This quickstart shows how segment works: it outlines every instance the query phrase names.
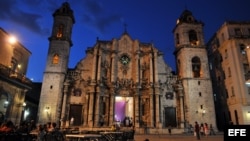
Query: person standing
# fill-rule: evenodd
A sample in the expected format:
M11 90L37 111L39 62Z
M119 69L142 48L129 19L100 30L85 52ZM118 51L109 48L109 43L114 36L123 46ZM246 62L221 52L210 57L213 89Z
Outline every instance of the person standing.
M74 124L74 117L71 117L70 121L70 125L73 126Z
M209 132L209 128L207 123L205 123L204 126L204 133L206 137L208 136Z
M200 140L200 127L197 121L195 123L195 131L197 139L198 140Z
M216 135L212 125L211 123L209 128L210 132L210 135Z
M169 135L171 135L171 124L168 128Z
M204 124L202 122L200 125L200 135L203 136L205 135L204 128Z

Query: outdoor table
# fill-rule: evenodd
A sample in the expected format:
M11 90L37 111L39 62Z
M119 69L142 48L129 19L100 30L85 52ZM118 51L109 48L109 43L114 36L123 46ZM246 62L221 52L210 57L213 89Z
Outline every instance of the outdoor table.
M72 141L68 139L70 139L78 141L83 140L95 139L100 138L103 136L99 134L66 134L66 140L68 141Z
M100 134L104 136L108 141L114 141L119 140L119 137L122 137L123 133L124 132L116 131L108 131L104 132L100 132Z
M30 137L33 139L37 139L38 137L38 132L34 131L33 131L29 133Z

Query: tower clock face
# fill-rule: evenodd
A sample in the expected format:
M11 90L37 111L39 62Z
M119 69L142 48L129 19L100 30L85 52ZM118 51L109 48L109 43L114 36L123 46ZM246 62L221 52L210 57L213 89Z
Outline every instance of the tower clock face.
M123 55L122 57L121 55L120 61L123 65L127 65L129 63L130 59L127 55Z

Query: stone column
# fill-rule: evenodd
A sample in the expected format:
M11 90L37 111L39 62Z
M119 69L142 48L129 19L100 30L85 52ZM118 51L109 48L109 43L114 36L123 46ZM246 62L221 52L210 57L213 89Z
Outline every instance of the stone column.
M140 123L141 117L140 119L141 113L143 111L141 111L139 99L140 95L139 91L140 93L140 90L139 90L141 83L141 76L140 63L139 52L137 52L136 57L136 62L135 62L137 67L136 68L136 77L135 84L137 84L136 88L134 89L136 89L136 93L134 95L134 121L135 127L138 128L140 127Z
M105 114L104 119L104 125L108 126L109 124L109 119L108 121L109 117L108 114L109 116L109 111L108 111L110 106L109 105L109 96L105 96L105 100L103 101L105 105L105 111L104 116Z
M115 65L114 61L115 63L115 58L113 54L112 56L111 59L112 57L111 62L111 67L112 65L111 70L111 82L114 82L115 78L114 74L115 76Z
M96 96L95 94L95 100L94 98L95 103L94 108L93 106L95 112L94 115L94 126L98 126L99 125L100 113L100 90L99 81L101 84L101 63L102 57L101 59L102 55L102 53L99 49L98 59L97 66L98 64L97 68L97 72L96 76L97 74L96 79L97 77L96 83L97 81L95 88L96 86L95 92Z
M100 96L98 92L97 93L95 100L96 104L94 106L95 110L94 121L94 126L99 126L100 112Z
M140 53L137 53L135 58L136 58L135 62L136 60L135 65L136 63L135 67L136 65L136 78L135 82L137 85L140 81L141 76L140 78L141 73L140 70L140 66L139 59L140 61L139 54Z
M94 92L91 92L89 95L89 104L88 111L89 109L88 116L88 127L93 127L93 121L94 123L93 119L94 121L93 116L94 112L93 114L94 103L94 99L93 95L94 97Z
M155 94L155 106L156 104L155 111L156 116L155 114L156 122L155 120L156 124L156 128L157 127L161 126L159 125L160 123L160 116L159 111L160 113L159 109L160 111L159 106L159 94Z
M115 99L114 94L111 94L110 99L110 106L109 104L110 108L109 111L110 109L109 114L109 126L113 126L112 125L114 121L114 109Z
M154 65L154 79L155 83L159 84L158 83L158 65L157 61L158 63L158 58L157 51L154 51L154 63L153 61Z
M154 127L154 117L155 119L154 110L154 103L155 105L154 100L154 86L151 85L154 83L153 77L154 73L153 75L153 68L154 70L153 65L152 54L150 54L150 69L149 67L150 71L150 95L149 93L150 97L150 127Z
M178 84L178 94L180 102L180 106L181 118L181 126L180 124L181 128L184 128L185 126L185 113L184 109L185 111L184 106L184 99L183 88L181 84Z
M153 101L154 97L153 99L154 95L152 91L152 90L151 88L150 97L150 127L154 127L154 99Z
M150 69L149 67L150 75L150 82L153 82L153 71L154 67L153 69L152 55L150 53L150 61L149 59L150 63L149 61L150 65Z
M88 114L89 104L88 106L89 102L89 94L86 94L86 100L84 106L85 104L84 109L84 114L83 119L84 117L84 122L83 126L86 127L88 126Z
M156 118L155 121L156 127L161 127L160 118L160 104L159 100L160 96L159 88L158 77L158 65L157 61L158 63L157 59L158 57L157 50L154 50L154 56L153 60L154 72L153 77L154 75L154 86L155 102L155 115L156 113L155 118Z
M67 95L69 83L66 81L64 84L63 97L62 106L61 117L60 122L61 120L60 125L60 127L64 127L65 123L63 122L66 122L67 117L66 116L66 106L67 102L66 104L67 100Z
M98 54L97 53L98 49L94 48L94 54L92 68L93 72L92 73L91 79L94 80L95 80L96 76L96 70L97 72L96 68L96 65L98 65L97 62L97 56Z
M102 61L101 63L102 59L102 52L100 51L98 55L98 65L97 63L98 67L97 65L98 68L97 73L98 71L97 76L97 80L100 80L101 72L102 65L101 67L101 65Z
M140 127L140 116L139 111L140 113L139 106L140 108L139 101L139 93L136 93L134 97L134 103L135 101L134 106L135 104L134 109L135 116L134 114L135 117L135 121L134 119L135 123L135 127L138 128Z

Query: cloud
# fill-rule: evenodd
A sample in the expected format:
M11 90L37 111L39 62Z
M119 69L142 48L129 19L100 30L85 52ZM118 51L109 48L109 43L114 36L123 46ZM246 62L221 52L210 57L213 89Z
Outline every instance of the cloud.
M35 33L42 35L44 35L48 33L48 30L43 28L41 24L39 24L39 20L42 20L43 15L38 13L39 8L38 7L36 12L34 9L34 5L39 6L39 1L28 2L29 0L18 1L16 0L10 0L8 1L0 1L0 20L3 20L11 22L24 27L29 30ZM29 8L29 7L33 7L33 10Z
M12 8L13 4L14 2L15 4L15 0L10 0L8 1L0 1L0 17L1 21L3 19L5 19L9 17L9 13Z
M121 16L118 14L113 14L107 13L107 11L103 7L101 2L97 0L96 1L92 0L85 0L83 5L85 9L84 14L82 14L83 25L84 24L88 24L86 25L93 28L96 30L101 33L105 33L107 28L112 24L117 23L115 22L120 22Z
M52 19L52 14L56 9L60 7L63 2L60 0L7 0L4 1L0 0L0 20L8 21L24 27L29 30L37 34L42 35L48 35L51 28L51 23L47 22ZM107 32L107 28L114 24L121 22L121 16L118 14L110 13L109 14L107 10L99 0L80 0L74 1L69 2L72 9L76 18L80 18L83 26L89 27L102 34Z

